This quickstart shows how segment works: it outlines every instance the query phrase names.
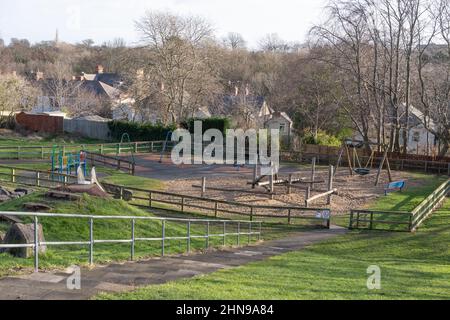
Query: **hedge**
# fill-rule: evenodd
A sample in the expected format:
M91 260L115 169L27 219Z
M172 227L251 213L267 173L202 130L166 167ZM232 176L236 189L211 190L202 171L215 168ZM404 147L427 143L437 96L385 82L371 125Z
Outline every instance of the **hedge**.
M227 131L231 126L231 122L229 118L221 117L214 117L212 118L204 119L200 119L192 118L188 120L183 124L182 125L192 133L194 133L194 122L197 121L201 121L202 123L203 135L207 130L212 129L216 129L222 132L222 133L225 137Z
M110 121L108 124L110 130L112 138L119 141L124 133L128 133L132 141L164 141L166 138L168 133L177 129L176 125L164 126L160 124L142 123L123 121Z

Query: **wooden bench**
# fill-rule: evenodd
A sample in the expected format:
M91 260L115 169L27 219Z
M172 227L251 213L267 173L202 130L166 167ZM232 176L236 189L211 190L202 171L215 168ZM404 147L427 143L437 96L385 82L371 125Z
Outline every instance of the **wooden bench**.
M386 196L389 194L387 193L398 191L402 191L406 185L406 182L404 181L399 181L395 182L392 182L388 184L384 190Z

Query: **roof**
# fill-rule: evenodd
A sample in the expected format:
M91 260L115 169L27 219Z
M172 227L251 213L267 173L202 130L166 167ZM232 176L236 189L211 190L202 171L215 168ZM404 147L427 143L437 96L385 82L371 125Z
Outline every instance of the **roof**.
M85 116L74 118L74 120L83 120L90 121L103 122L107 122L111 120L109 119L107 119L97 115L88 115L90 116Z
M106 84L112 87L118 87L122 85L123 81L123 80L118 74L114 73L106 73L88 74L84 73L83 75L86 80L89 81L98 81Z
M270 117L266 122L266 123L278 118L282 118L289 122L292 126L293 122L292 119L286 114L288 113L282 112L273 112Z
M106 96L112 99L120 98L119 97L121 93L121 91L120 90L108 85L108 84L99 81L93 80L86 80L81 82L80 87L81 88L88 91L92 92L99 96Z
M414 106L412 105L410 105L409 110L409 114L415 118L422 124L423 124L425 120L425 116L423 112ZM433 119L429 118L427 119L428 123L428 127L432 130L436 131L437 129L437 125L435 121ZM402 107L404 108L405 106L403 103Z
M224 95L221 97L223 109L224 108L223 112L226 114L232 113L233 109L238 106L244 104L248 106L253 108L256 115L263 106L265 102L265 98L261 96L255 96L251 95L245 96L228 95Z
M259 117L264 117L272 115L275 111L264 101L264 102L261 108L259 113Z

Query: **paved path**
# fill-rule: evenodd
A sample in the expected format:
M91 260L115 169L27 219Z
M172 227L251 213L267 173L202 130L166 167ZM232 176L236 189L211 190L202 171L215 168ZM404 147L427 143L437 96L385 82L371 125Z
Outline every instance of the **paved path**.
M205 176L212 177L225 177L240 176L244 175L252 177L253 173L253 167L248 165L244 167L236 167L232 165L175 165L169 157L165 155L162 163L159 163L160 158L160 154L136 154L135 159L136 163L135 172L137 176L159 179L165 181L172 180L201 178ZM280 169L280 173L287 173L296 172L304 170L309 172L312 169L306 168L301 169L300 165L290 164L281 164ZM129 156L125 156L122 158L129 160Z
M309 245L326 240L345 233L346 229L334 227L330 230L319 230L295 234L285 239L265 242L257 245L221 251L213 251L203 254L184 255L160 258L137 262L129 262L122 264L114 264L104 267L98 267L91 270L81 269L81 290L70 291L66 288L67 274L61 273L40 273L24 276L0 279L0 300L34 299L53 300L85 300L101 292L116 292L129 291L141 286L160 284L179 279L188 278L201 274L205 274L226 268L230 268L247 264L251 262L264 260L270 257L293 251L297 251Z

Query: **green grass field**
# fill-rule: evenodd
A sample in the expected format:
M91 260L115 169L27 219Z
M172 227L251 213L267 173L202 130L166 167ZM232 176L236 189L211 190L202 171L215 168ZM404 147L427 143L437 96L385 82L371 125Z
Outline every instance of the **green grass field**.
M35 139L31 139L26 136L15 135L13 136L6 134L3 135L0 135L0 147L7 146L17 147L18 146L49 146L67 144L87 144L101 143L103 142L95 139L77 137L66 135L50 135L43 137L39 137Z
M282 255L263 261L236 268L219 271L212 274L156 286L150 286L133 292L113 295L100 295L98 299L248 299L256 300L275 299L410 299L450 299L450 213L450 200L415 234L360 231L355 231L300 251ZM430 178L423 186L410 188L402 193L393 194L374 203L373 208L388 210L410 210L442 181ZM370 291L366 288L367 268L372 265L381 267L381 290Z
M26 202L38 202L47 204L53 209L49 212L116 216L120 215L137 216L154 216L153 214L130 205L123 201L110 199L103 199L84 195L80 201L73 202L50 200L43 197L43 192L36 192L28 196L0 204L0 211L23 211L22 205ZM88 219L52 218L41 218L39 222L43 225L46 241L87 241L89 237L89 228ZM49 247L47 253L41 256L40 267L44 269L61 268L75 264L80 265L86 265L88 261L88 246L59 246L57 247ZM97 220L94 226L95 239L108 240L124 240L131 239L131 221L117 220ZM130 258L130 244L95 244L95 263L102 264L114 261L124 261ZM0 276L30 271L33 265L33 259L23 259L15 258L8 254L0 254ZM153 221L136 221L136 237L147 238L159 238L162 234L162 222ZM136 259L158 256L161 252L161 241L154 242L137 242L136 247ZM166 237L185 237L187 233L187 223L168 221L166 225ZM187 248L186 240L167 240L165 249L167 254L184 253ZM205 224L193 223L191 235L204 235L206 231ZM203 250L205 246L205 239L193 239L191 245L192 250ZM219 234L222 229L222 224L216 224L212 223L210 227L211 234ZM222 238L211 238L210 243L212 247L222 246ZM232 237L228 237L226 245L235 245L237 241ZM5 232L9 226L5 223L0 223L0 231ZM25 218L23 222L31 222L31 218ZM258 237L254 236L250 241L256 241ZM234 227L229 225L230 231L235 232L230 228Z

